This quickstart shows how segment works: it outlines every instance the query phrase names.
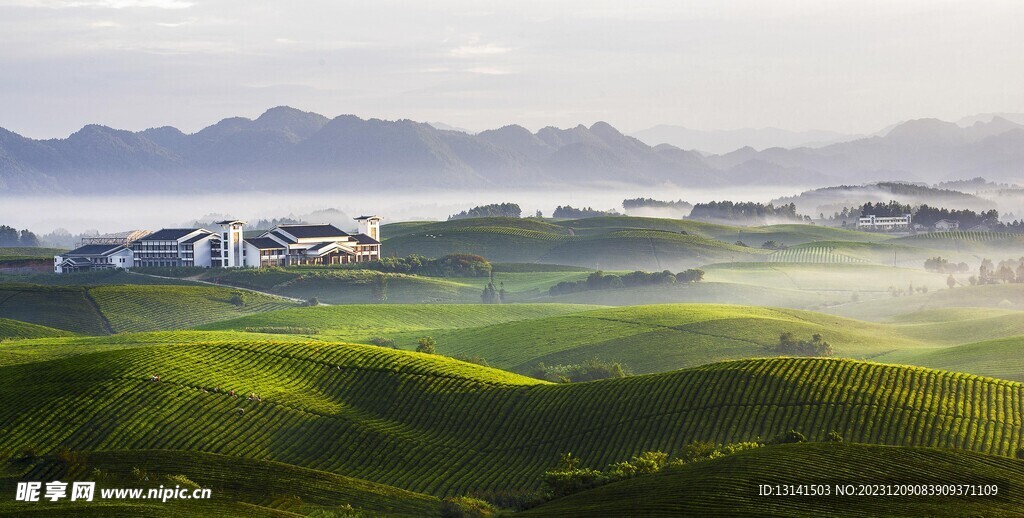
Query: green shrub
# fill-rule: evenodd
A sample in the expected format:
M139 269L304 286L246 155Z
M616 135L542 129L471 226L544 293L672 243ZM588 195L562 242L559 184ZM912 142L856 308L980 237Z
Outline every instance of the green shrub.
M386 337L376 336L377 337L372 337L369 341L371 344L383 347L386 347L394 349L397 348L395 340Z
M778 434L770 441L773 444L784 444L801 443L806 442L806 437L801 433L794 430L789 430L789 431Z
M417 340L417 344L416 351L419 352L429 354L436 354L436 341L432 337L428 336L424 336Z
M441 516L445 518L480 518L494 516L498 513L497 509L489 503L483 500L470 497L463 496L459 497L448 497L441 501Z

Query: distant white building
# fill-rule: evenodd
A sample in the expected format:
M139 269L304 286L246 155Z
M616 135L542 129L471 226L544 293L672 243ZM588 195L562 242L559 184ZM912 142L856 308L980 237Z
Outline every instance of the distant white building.
M304 224L280 225L256 238L246 239L246 266L258 267L271 266L346 264L376 260L380 258L379 224L381 218L374 216L362 216L356 219L359 227L357 234L349 234L329 224L308 225Z
M54 257L54 273L67 273L83 271L103 270L119 268L128 269L134 267L134 258L132 250L124 245L116 244L86 244L68 252Z
M959 229L959 221L953 220L943 219L936 222L933 227L935 231L953 231Z
M873 215L864 216L859 218L857 226L860 230L881 231L896 231L909 230L912 223L912 216L908 213L907 215L895 217L880 217Z
M88 239L95 240L69 252L54 257L54 272L59 273L115 268L152 267L189 267L222 268L344 264L372 261L380 258L380 216L362 216L356 219L359 230L354 234L349 234L330 224L308 224L280 225L254 238L244 238L244 221L230 220L217 222L219 232L198 228L164 229L152 233L140 231Z

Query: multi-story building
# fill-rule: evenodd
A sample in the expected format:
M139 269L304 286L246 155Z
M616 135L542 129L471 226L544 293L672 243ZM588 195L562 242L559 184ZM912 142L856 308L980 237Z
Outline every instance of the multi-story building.
M230 220L217 222L219 232L198 228L164 229L151 233L140 231L124 234L124 238L104 238L103 244L89 244L54 258L54 272L59 273L107 268L160 267L208 267L221 268L282 266L293 265L328 265L372 261L380 258L380 218L376 216L362 216L357 218L358 232L351 235L330 224L308 224L280 225L253 238L244 238L244 221Z
M901 231L910 229L912 222L912 217L909 213L903 216L893 217L882 217L871 215L861 217L858 221L857 227L862 230L885 231Z

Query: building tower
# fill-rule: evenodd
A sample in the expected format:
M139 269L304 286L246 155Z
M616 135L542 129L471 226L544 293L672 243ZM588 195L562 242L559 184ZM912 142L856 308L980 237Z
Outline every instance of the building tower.
M378 216L374 215L372 216L361 216L354 219L358 222L358 233L366 235L375 240L380 242L379 223L383 219Z
M245 265L244 256L244 250L243 229L245 222L237 220L224 220L216 223L221 227L221 265L224 267L242 267Z

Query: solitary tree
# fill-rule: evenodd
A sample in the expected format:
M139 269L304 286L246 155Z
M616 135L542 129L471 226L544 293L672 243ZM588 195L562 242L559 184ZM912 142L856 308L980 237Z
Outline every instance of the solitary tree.
M947 278L946 282L949 288L951 289L955 287L957 282L953 275L951 273Z
M418 352L430 354L436 354L436 341L432 337L428 336L424 336L417 340L417 344L416 351Z

